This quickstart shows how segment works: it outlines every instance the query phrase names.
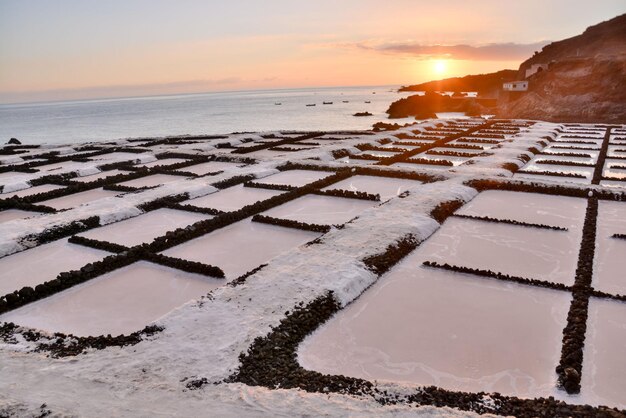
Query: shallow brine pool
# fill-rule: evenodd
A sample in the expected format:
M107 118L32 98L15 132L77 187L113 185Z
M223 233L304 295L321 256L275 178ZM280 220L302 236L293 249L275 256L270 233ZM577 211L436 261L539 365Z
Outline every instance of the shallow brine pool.
M174 247L163 252L164 255L195 261L220 267L228 279L233 279L267 262L278 255L318 237L321 234L312 232L259 223L246 219Z
M212 216L198 213L162 208L135 217L110 224L78 234L87 238L109 242L127 246L133 246L144 243L149 243L157 237L164 235L166 232L187 226L199 221L212 218Z
M180 305L204 295L213 289L222 285L225 281L196 274L184 272L144 261L140 261L98 277L47 298L10 312L0 317L0 321L7 321L34 328L54 332L70 333L78 336L127 334L138 331Z

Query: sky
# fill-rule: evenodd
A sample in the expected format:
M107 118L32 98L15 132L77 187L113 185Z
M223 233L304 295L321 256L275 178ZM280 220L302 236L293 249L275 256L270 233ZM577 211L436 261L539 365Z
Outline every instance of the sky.
M531 0L506 2L499 0L436 0L229 0L0 0L0 103L134 96L236 90L359 85L405 85L454 76L491 72L506 68L517 69L519 64L547 43L580 34L587 27L626 12L626 0Z

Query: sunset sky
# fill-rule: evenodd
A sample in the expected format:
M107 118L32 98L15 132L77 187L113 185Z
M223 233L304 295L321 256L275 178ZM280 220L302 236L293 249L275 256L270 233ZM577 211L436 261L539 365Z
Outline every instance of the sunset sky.
M0 0L0 103L230 90L325 86L411 84L446 77L514 68L548 42L580 34L586 27L626 12L625 0L574 1L570 0L506 2L499 0L452 1L382 0L234 0L230 1L96 0Z

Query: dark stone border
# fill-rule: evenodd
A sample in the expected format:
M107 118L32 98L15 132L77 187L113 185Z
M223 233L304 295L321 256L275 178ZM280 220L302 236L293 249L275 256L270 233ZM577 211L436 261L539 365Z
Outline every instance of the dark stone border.
M94 228L100 226L100 219L98 216L94 216L84 219L70 222L66 224L55 226L46 230L41 233L37 234L28 235L22 238L20 242L24 243L35 244L26 246L31 247L47 243Z
M548 156L552 157L553 156L572 157L589 158L593 158L590 154L580 153L567 152L563 152L549 153L542 152L541 151L540 156Z
M597 216L598 212L598 198L590 197L588 203L585 218L576 274L572 293L573 297L567 317L567 324L563 331L563 342L560 362L556 369L559 385L570 394L580 393L580 386L583 364L583 351L587 326L588 306L589 298L592 291L593 264L595 249Z
M607 127L605 134L596 164L591 183L592 184L598 185L603 177L603 173L604 165L608 150L612 127Z
M581 178L586 179L587 177L581 174L575 173L570 173L555 171L533 171L523 170L519 170L516 172L520 174L541 175L558 177L575 178Z
M470 215L456 214L453 216L460 218L475 220L480 221L498 223L503 223L517 226L538 228L543 229L547 229L559 231L568 231L568 229L563 227L554 226L542 224L530 223L507 219L503 219L490 217L486 216L478 216Z
M257 214L252 217L252 221L262 223L278 226L314 232L318 232L323 234L329 232L332 226L326 225L314 224L285 219L276 218L259 214Z
M421 158L409 158L402 162L407 163L424 165L428 165L443 166L452 167L454 166L453 162L452 162L448 160L440 160Z
M498 280L537 287L549 288L549 289L565 291L571 291L573 287L558 283L550 282L542 280L513 276L499 272L495 272L490 270L472 268L463 266L452 265L447 263L440 264L442 263L431 261L425 261L422 265L431 268L438 269L485 278Z
M576 162L563 160L539 160L535 161L536 164L553 165L569 166L580 167L594 167L597 165L593 164L580 162Z
M324 196L336 197L370 201L374 201L379 202L381 199L379 194L373 194L361 191L355 191L340 189L329 189L327 190L320 190L315 192L314 194Z

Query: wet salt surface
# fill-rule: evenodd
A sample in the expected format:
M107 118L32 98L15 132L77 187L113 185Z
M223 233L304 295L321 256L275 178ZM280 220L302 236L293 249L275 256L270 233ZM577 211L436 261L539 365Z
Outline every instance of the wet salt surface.
M386 157L392 157L400 154L398 152L388 151L367 150L361 153L361 155L370 155L372 156L385 158Z
M212 161L210 162L204 163L191 166L185 167L179 170L193 173L199 175L204 175L208 173L221 171L225 170L229 170L241 166L241 164L226 162Z
M595 158L583 157L557 156L548 155L544 154L538 154L527 163L537 166L550 166L547 164L537 164L537 161L551 161L566 162L564 163L570 162L590 164L595 164Z
M132 187L152 187L156 186L185 179L186 177L182 176L161 174L155 174L119 183L119 185L127 186Z
M13 196L22 197L29 196L35 194L42 193L63 188L63 186L54 185L50 184L43 184L41 185L32 187L14 192L0 194L0 198L4 199L5 198L15 197Z
M141 154L137 153L127 152L112 152L114 153L105 154L96 156L89 159L93 161L109 162L116 161L114 162L125 161L131 161L139 158L146 155L146 153Z
M439 165L425 164L403 163L395 163L390 166L394 167L405 168L421 172L431 170L447 170L453 167L449 166ZM421 158L420 156L416 158Z
M162 208L135 217L90 230L78 235L88 238L105 241L127 246L132 246L144 243L149 243L155 238L173 230L187 226L199 221L212 218L212 216L208 215L184 211Z
M17 172L13 171L8 171L10 172L6 172L0 173L0 184L8 184L18 182L24 179L29 178L30 178L30 174Z
M493 190L488 190L481 193L455 213L464 215L483 216L501 219L506 219L530 223L542 224L567 228L571 230L582 230L587 203L586 199L561 196L554 196L543 194Z
M271 209L262 214L278 218L310 223L326 225L336 225L345 223L357 216L362 212L379 204L379 202L347 198L313 195L306 195Z
M618 181L606 180L602 180L600 183L601 186L604 186L614 188L626 188L626 181Z
M377 161L369 160L358 159L356 158L343 157L343 158L338 159L335 161L348 164L363 165L372 165L377 163Z
M364 192L372 194L379 194L383 201L396 196L411 188L422 184L421 181L392 178L370 176L356 175L327 187L321 190L327 190L338 189L359 192Z
M95 189L89 190L82 192L76 193L45 201L40 202L39 204L55 208L56 209L69 209L104 198L112 197L123 194L119 192L109 191L102 188Z
M246 187L242 185L237 185L215 193L182 202L182 204L187 204L202 207L215 209L223 211L233 211L238 210L248 205L256 203L284 193L284 192L275 190Z
M59 170L64 172L77 170L83 168L88 167L92 167L93 163L78 162L70 161L63 161L65 162L54 163L35 167L33 167L41 172L46 172L55 171Z
M586 184L590 184L590 178L564 177L562 176L554 176L546 175L536 174L518 173L520 172L513 174L513 179L518 180L543 181L557 183L567 183ZM545 171L550 171L549 169Z
M27 286L33 287L37 285L56 278L59 273L78 269L86 264L100 260L110 254L106 252L74 244L68 243L66 238L5 257L0 258L0 295L4 295Z
M323 373L348 375L359 378L408 382L420 385L436 385L450 390L499 392L523 397L548 396L553 392L556 379L554 368L559 362L562 333L571 298L569 293L484 279L421 267L422 261L429 258L430 246L428 242L395 267L354 302L345 308L303 342L297 356L302 367Z
M538 172L552 172L573 174L586 176L586 181L590 180L593 175L594 169L593 167L580 167L560 165L550 164L537 164L533 162L530 162L524 166L523 170L527 171ZM566 177L558 177L561 179L566 179Z
M117 334L126 334L140 330L178 306L197 298L222 285L225 281L161 266L146 261L141 261L98 277L47 298L10 312L0 317L0 321L11 321L21 325L53 332L71 333L78 336Z
M480 269L486 269L511 275L569 285L573 286L581 236L581 231L576 230L565 232L454 218L449 218L440 229L438 233L428 241L430 261Z
M72 181L77 182L81 182L83 183L90 182L109 177L121 174L129 174L129 171L124 171L116 169L107 171L103 171L99 173L87 176L73 178Z
M549 146L542 150L540 155L544 157L548 157L552 159L557 157L564 158L557 155L553 155L552 153L556 154L563 153L567 153L584 154L591 155L595 162L596 158L597 159L599 152L598 150L588 150L570 149L552 148ZM588 158L586 157L579 157L582 158Z
M581 394L592 403L606 405L622 409L626 408L626 362L623 357L626 352L626 303L617 301L591 298L589 302L588 330L585 342L581 385L582 387Z
M221 268L229 281L267 262L278 255L318 237L322 234L312 232L259 223L246 219L164 251L164 255L210 264Z
M626 277L624 272L626 271L626 240L614 238L611 235L618 234L626 234L626 202L599 201L596 240L596 249L594 261L594 273L592 285L598 290L614 294L626 295Z
M42 215L39 212L25 211L17 209L9 209L7 210L0 211L0 223L8 222L13 220L24 219L32 217Z
M306 170L288 170L255 180L258 183L266 184L287 185L299 187L333 175L333 173L329 172Z

